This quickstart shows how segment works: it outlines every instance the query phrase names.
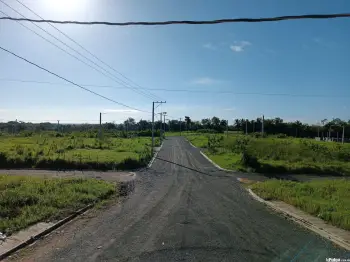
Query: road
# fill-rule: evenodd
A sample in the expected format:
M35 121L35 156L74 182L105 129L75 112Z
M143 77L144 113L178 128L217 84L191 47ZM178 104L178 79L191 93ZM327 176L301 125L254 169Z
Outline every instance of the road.
M182 137L172 137L166 139L158 155L151 168L138 173L135 191L120 204L108 208L86 218L79 219L69 224L23 252L16 260L31 261L179 261L326 261L326 258L344 258L346 252L327 241L274 213L261 204L253 200L232 175L217 170L194 148Z

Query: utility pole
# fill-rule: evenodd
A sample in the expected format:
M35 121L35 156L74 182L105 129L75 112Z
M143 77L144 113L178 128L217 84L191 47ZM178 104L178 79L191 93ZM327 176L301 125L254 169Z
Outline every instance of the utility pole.
M252 123L253 125L252 130L253 128L253 134L255 131L255 123L253 119Z
M100 116L99 123L100 127L99 125L99 137L101 140L102 136L102 114L100 111Z
M154 105L155 103L158 104L166 103L166 101L154 101L152 104L152 147L151 151L153 156L154 148Z
M165 111L163 115L164 121L164 138L165 136L166 126L165 122L165 118L167 114Z
M247 136L248 132L248 120L246 118L246 132L245 132Z
M182 122L182 118L180 118L180 136L182 136L181 129Z
M343 126L342 139L342 144L344 144L345 132L345 126Z
M60 132L60 127L59 129L60 121L61 120L57 120L57 124L58 122L57 127L57 132Z

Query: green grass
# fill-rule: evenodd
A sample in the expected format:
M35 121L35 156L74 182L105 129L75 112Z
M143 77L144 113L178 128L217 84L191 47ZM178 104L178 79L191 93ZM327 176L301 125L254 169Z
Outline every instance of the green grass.
M12 176L0 175L0 232L10 234L27 227L40 221L50 221L59 219L89 204L109 198L116 193L116 185L102 181L93 179L49 179L21 176Z
M245 171L253 171L263 173L301 173L305 174L309 173L318 174L341 175L350 175L350 144L343 144L332 142L322 142L309 139L285 138L270 137L264 138L257 138L253 136L246 136L237 134L221 135L201 135L196 135L186 136L188 140L196 146L202 148L207 155L215 162L224 168ZM247 156L251 159L256 159L253 166L241 160L243 155Z
M265 200L280 200L297 207L332 224L343 229L350 230L350 180L320 180L302 183L289 181L275 180L270 180L265 182L255 184L251 186L252 190Z
M30 168L75 169L128 169L137 168L143 166L150 160L151 142L151 137L120 138L110 137L105 137L101 140L94 138L88 138L83 136L82 132L80 137L78 132L76 134L62 137L58 137L39 135L27 137L15 136L0 136L0 168ZM156 138L156 146L160 144L159 138Z

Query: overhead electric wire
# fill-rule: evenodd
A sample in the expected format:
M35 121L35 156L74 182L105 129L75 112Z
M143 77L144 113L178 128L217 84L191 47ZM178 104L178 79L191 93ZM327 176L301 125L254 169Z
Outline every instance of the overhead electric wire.
M96 21L60 21L56 20L36 19L21 18L7 17L0 17L0 20L25 21L37 23L69 24L86 25L96 25L119 26L149 26L184 25L204 25L228 23L249 23L268 22L272 22L288 20L313 19L323 19L346 18L350 18L350 13L336 13L334 14L314 14L298 15L280 16L274 17L252 18L230 18L226 19L206 20L181 20L159 21L140 21L118 22Z
M140 112L144 112L152 114L151 112L142 110L139 109L122 103L107 97L91 90L63 77L47 69L16 54L0 46L0 49L24 61L40 69L65 81L82 89L95 95L112 102L117 104Z
M273 93L251 92L240 92L229 90L201 90L179 89L170 89L154 88L150 88L146 90L173 92L205 93L216 94L223 94L244 95L248 95L271 96L276 96L299 97L307 97L330 98L341 98L350 97L350 95L346 95L342 94L340 95L326 94L303 94L281 93ZM55 83L43 81L25 80L18 79L14 79L0 78L0 81L16 82L23 83L34 83L38 84L59 85L65 85L69 86L69 84ZM109 88L122 89L126 87L121 87L106 85L99 85L83 84L79 85L87 87L105 88Z
M118 71L91 52L82 45L72 38L52 24L50 23L48 23L48 24L63 35L71 41L77 45L101 63L118 74L131 83L136 86L140 89L144 89L139 85L129 78L125 76L125 75ZM26 5L21 2L22 1L17 0L16 1L24 7L35 15L42 19L45 19L42 17ZM162 100L160 97L155 95L150 92L148 93L157 97Z
M27 27L20 22L17 22L46 41L52 44L61 50L65 52L73 57L79 61L92 68L103 75L117 83L125 86L131 90L136 92L153 100L153 99L157 99L160 98L152 94L148 94L142 90L138 90L138 88L127 86L128 84L123 80L117 77L113 74L104 68L99 65L95 62L77 50L73 48L52 34L46 30L37 25L38 24L32 23L32 24L58 41L65 46L85 59L99 68L99 69L96 68L82 60L77 57L78 56L73 55L57 45L53 43L49 40L43 37L39 34L33 30ZM0 0L0 2L1 2L13 11L25 18L25 16L9 5L7 4L2 0ZM6 15L8 15L2 11L0 11L2 13ZM102 69L105 72L101 72Z

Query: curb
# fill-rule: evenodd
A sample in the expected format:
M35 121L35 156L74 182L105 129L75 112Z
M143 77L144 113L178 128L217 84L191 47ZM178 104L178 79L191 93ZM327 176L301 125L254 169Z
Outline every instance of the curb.
M163 142L162 142L159 149L154 155L147 167L148 168L150 168L155 160L157 156L163 145Z
M302 226L310 230L324 238L328 240L345 249L350 251L350 243L339 237L316 226L310 222L305 220L305 219L299 217L278 207L277 207L272 203L263 199L257 195L250 189L248 189L249 194L256 200L266 205L275 211L284 214L286 217Z
M234 172L234 170L231 170L225 169L221 167L214 162L200 150L201 155L204 157L210 162L217 168L220 170L228 172Z
M69 222L78 216L84 213L88 210L95 206L96 203L92 203L77 211L65 218L59 221L52 226L37 234L33 236L7 251L1 254L0 255L0 261L23 248L33 243L39 239L43 237L60 227ZM120 194L121 196L125 196L129 193L134 191L135 187L135 185L136 173L132 172L128 172L133 176L132 180L128 181L123 181L119 182L120 184Z
M221 167L214 162L199 149L195 146L187 139L186 139L189 144L194 148L197 148L200 152L203 157L204 157L217 168L220 170L228 172L234 172L234 170L231 170L225 169Z
M34 236L31 236L30 238L11 249L1 254L0 255L0 260L2 260L19 250L33 243L37 240L46 235L65 224L72 220L79 215L80 215L85 212L91 208L96 204L95 203L91 204L90 204L83 208L77 211L76 211L71 215L61 220L52 226Z

